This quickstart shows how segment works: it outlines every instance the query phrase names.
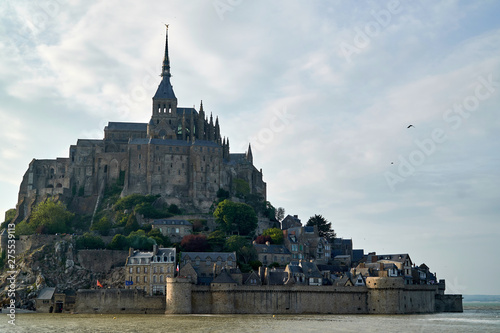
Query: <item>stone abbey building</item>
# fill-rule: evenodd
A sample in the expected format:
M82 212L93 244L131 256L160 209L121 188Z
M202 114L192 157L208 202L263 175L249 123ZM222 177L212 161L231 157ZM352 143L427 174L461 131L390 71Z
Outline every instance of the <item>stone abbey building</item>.
M49 196L55 196L68 202L78 196L77 204L72 200L75 210L91 213L102 195L106 186L118 182L123 184L122 197L134 193L160 195L170 204L175 204L192 212L207 213L220 188L231 191L235 179L241 179L249 184L250 193L259 194L266 199L266 184L263 180L261 172L254 167L250 144L246 153L230 153L229 139L222 138L218 118L206 115L201 102L199 110L189 107L180 107L170 82L171 78L167 31L165 49L161 75L161 81L152 99L152 114L148 123L109 122L104 131L103 140L79 139L76 145L70 146L69 157L50 160L41 160L33 159L23 178L20 188L17 209L16 223L29 215L35 205Z

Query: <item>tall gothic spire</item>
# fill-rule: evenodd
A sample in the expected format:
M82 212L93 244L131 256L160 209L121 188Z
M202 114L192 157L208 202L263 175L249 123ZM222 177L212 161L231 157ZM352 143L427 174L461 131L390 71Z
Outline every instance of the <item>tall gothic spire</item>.
M161 75L162 77L164 76L171 77L170 68L170 64L168 52L168 24L166 24L166 34L165 51L163 63L162 67L162 71Z
M170 64L168 50L168 25L166 25L166 33L165 52L163 61L162 66L162 74L161 72L162 79L158 88L153 98L157 100L160 99L164 100L167 99L177 99L174 93L173 88L170 82L171 73L170 72ZM164 104L168 105L173 103L170 102ZM162 104L164 103L162 100Z

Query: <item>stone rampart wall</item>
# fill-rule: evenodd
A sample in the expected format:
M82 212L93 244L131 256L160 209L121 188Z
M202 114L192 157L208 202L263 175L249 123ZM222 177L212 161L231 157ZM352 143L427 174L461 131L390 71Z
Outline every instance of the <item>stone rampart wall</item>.
M76 297L75 310L76 313L109 313L113 314L126 313L160 314L165 312L165 297L161 296L146 296L143 291L124 289L101 289L99 290L79 290Z
M82 267L96 273L105 273L111 270L112 268L117 267L125 266L125 263L128 256L128 251L109 250L99 249L97 250L79 250L77 254L77 259Z

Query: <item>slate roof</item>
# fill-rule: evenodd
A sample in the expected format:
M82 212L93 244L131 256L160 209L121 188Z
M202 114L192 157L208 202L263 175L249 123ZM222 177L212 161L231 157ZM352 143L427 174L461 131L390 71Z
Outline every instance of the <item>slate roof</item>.
M110 130L132 131L143 131L141 132L147 131L147 125L146 123L142 123L122 122L108 122L108 124L105 129Z
M194 108L182 107L177 107L177 114L181 114L181 115L185 113L186 115L193 114L197 115L198 113Z
M297 265L290 265L292 264L288 265L288 270L293 274L302 274L304 273L302 267Z
M222 270L220 274L215 278L212 281L212 283L231 283L235 284L237 283L229 274L226 270Z
M247 163L250 164L250 163L246 158L246 154L244 153L231 153L230 155L230 159L228 164L243 164Z
M322 274L320 272L317 267L315 263L309 262L303 262L305 261L301 262L302 270L307 277L310 278L310 277L317 278L323 278Z
M376 255L378 259L378 261L385 260L399 262L404 263L405 261L409 256L408 254L386 254L382 255ZM369 254L368 257L370 256Z
M209 257L214 261L216 261L218 257L221 257L222 261L227 261L229 257L232 261L236 261L236 256L235 252L182 252L181 257L182 262L183 261L187 259L185 258L188 257L192 260L198 257L203 260L207 257Z
M178 146L182 146L186 147L195 146L222 147L215 142L204 140L197 140L193 143L189 141L172 139L161 139L139 138L135 138L131 140L130 139L129 144L151 144L155 145Z
M152 259L154 255L152 251L134 251L134 253L129 258L139 259L143 258ZM175 256L176 251L175 248L158 248L156 255L157 256L163 256L167 257L171 256Z
M268 285L283 285L286 280L288 279L288 273L283 270L269 270L268 273L267 281Z
M170 82L170 78L167 76L163 76L163 78L159 85L157 90L153 98L154 99L176 99L176 97L174 93L173 88Z
M56 289L55 287L47 287L43 289L42 289L39 294L37 298L37 299L44 300L48 300L52 299Z

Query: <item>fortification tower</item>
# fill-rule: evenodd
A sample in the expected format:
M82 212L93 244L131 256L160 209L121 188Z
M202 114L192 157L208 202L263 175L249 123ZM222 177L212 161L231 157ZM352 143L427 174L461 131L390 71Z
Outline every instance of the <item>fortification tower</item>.
M166 314L191 314L192 312L191 296L192 286L190 279L186 278L178 277L173 278L167 278L166 283Z

